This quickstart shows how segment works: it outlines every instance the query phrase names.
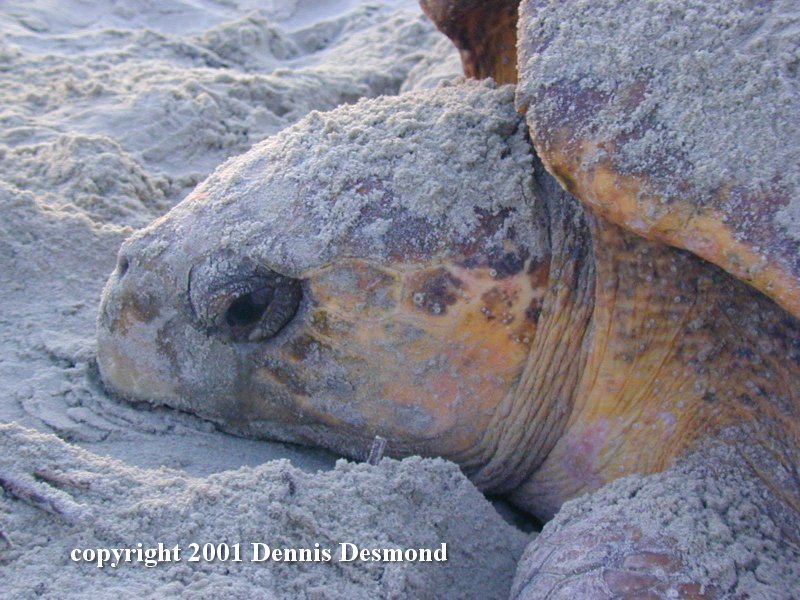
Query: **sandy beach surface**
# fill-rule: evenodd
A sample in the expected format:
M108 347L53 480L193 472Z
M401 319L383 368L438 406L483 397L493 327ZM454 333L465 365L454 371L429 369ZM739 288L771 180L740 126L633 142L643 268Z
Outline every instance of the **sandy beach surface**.
M217 165L314 110L325 110L363 98L432 86L459 73L460 60L448 41L422 16L415 0L324 0L195 0L91 2L72 0L57 2L8 0L0 8L0 329L0 478L18 494L0 494L0 596L10 598L136 597L347 598L505 598L527 536L506 522L453 465L441 460L384 460L379 467L340 461L325 452L234 437L195 417L170 410L126 404L107 396L98 381L95 356L95 319L100 293L123 239L176 204ZM150 568L134 560L113 565L69 558L73 549L150 548L181 545L185 558ZM340 561L343 541L365 548L448 548L448 562ZM332 549L331 561L249 560L255 542L277 548ZM221 560L189 562L190 544L242 544L242 563Z

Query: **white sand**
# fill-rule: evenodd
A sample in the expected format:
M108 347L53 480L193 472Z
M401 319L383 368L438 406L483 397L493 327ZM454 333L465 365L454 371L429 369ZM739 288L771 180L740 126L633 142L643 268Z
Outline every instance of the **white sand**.
M93 592L104 598L144 590L157 595L190 590L193 598L225 593L240 597L302 597L374 597L394 589L399 597L505 595L525 537L501 520L471 485L443 461L390 462L378 468L340 464L335 471L313 475L305 472L333 468L334 458L321 452L231 437L191 415L123 404L109 398L98 385L94 359L94 324L99 295L122 240L176 203L218 164L301 118L312 109L325 110L360 98L433 85L458 71L457 54L421 16L414 0L240 1L98 2L7 1L0 8L0 235L0 423L14 422L61 438L39 436L15 426L1 432L0 475L25 482L33 469L80 470L92 481L89 490L64 488L62 499L81 504L79 526L4 494L0 495L0 527L14 547L0 539L3 597L75 597ZM255 536L291 547L353 540L367 545L428 546L447 541L453 553L445 567L375 563L254 565L225 570L225 565L197 563L151 569L127 566L104 571L70 563L66 552L77 544L101 546L174 541L258 541ZM285 477L296 479L296 498L285 500ZM279 457L292 462L261 465ZM479 542L487 551L478 559Z
M372 598L506 598L517 559L527 538L487 512L488 503L453 464L440 459L409 458L401 462L386 459L377 467L340 461L334 471L309 474L282 460L198 478L171 469L143 470L117 460L105 459L31 430L0 425L0 452L14 457L3 462L6 472L23 484L31 469L44 469L61 477L56 516L19 502L0 503L0 514L10 543L0 540L0 566L5 572L2 597L117 597L266 598L365 599ZM181 560L150 567L132 561L115 565L71 561L70 556L74 549L157 547L159 542L168 548L181 547ZM446 544L447 562L412 562L350 561L354 549L340 544L351 543L360 549L440 549ZM218 560L190 562L193 543L240 544L240 562ZM266 560L263 545L255 555L252 543L266 544L271 549L295 549L296 553ZM300 549L311 551L304 561ZM309 561L319 549L318 562Z

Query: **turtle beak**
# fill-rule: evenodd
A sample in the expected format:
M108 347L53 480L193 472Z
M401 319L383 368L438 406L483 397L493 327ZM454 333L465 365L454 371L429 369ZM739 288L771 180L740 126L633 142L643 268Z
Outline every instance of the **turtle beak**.
M170 304L167 298L169 287L163 276L145 267L142 254L127 242L120 251L115 269L110 276L104 289L97 322L98 364L102 379L110 390L129 399L140 400L156 400L166 403L177 400L174 375L170 372L170 358L164 355L165 348L159 344L160 335L167 323L175 317L168 308Z
M116 269L110 276L103 292L97 324L98 364L102 380L110 391L127 399L167 405L184 410L195 410L198 406L208 408L211 415L235 413L234 400L237 374L242 358L234 345L226 342L221 335L210 334L198 323L189 299L189 280L192 257L185 247L164 244L158 230L142 235L136 235L124 244L119 253ZM257 310L256 300L251 297L228 310L245 321L248 317L247 310ZM234 329L241 331L241 323L234 321Z
M301 282L263 267L259 262L207 247L186 238L171 244L171 231L155 227L131 237L120 250L116 268L109 278L103 293L97 324L98 363L101 379L109 391L125 399L173 407L237 428L247 429L250 419L275 419L281 408L263 398L283 398L284 393L270 380L259 387L254 382L253 370L260 360L270 361L288 336L303 296Z

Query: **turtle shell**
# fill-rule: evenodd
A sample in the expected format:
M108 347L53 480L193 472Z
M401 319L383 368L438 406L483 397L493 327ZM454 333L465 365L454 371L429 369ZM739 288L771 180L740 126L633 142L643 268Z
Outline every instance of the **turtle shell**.
M533 142L545 165L565 187L598 214L645 237L685 249L721 267L765 293L791 313L800 318L800 93L797 76L800 65L800 5L794 0L683 0L676 2L620 0L561 2L542 0L523 0L519 6L518 53L519 68L518 107L526 111Z

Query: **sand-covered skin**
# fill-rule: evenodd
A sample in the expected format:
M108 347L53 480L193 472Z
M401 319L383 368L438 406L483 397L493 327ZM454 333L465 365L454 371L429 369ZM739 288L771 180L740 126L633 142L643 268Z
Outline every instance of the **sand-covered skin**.
M3 572L3 597L81 598L102 593L102 597L283 598L497 598L506 598L517 559L528 538L504 521L454 464L438 459L411 458L401 462L386 459L377 466L340 461L332 471L309 474L282 460L199 478L172 469L144 470L69 446L54 437L15 426L0 425L0 452L7 457L0 468L0 479L44 490L50 485L30 476L37 469L59 483L45 492L56 494L55 506L62 514L52 514L9 497L0 497L0 522L6 537L0 540L0 568ZM171 548L177 544L182 548L181 561L148 568L141 564L124 564L114 567L72 562L68 556L73 549L98 548L154 547L160 542ZM438 548L447 543L448 562L340 562L343 541L364 548ZM251 561L254 541L275 548L329 549L332 560L315 562ZM189 562L191 543L241 544L242 562Z
M189 243L240 254L243 248L283 275L302 278L307 270L324 267L340 255L372 259L388 266L414 262L416 245L431 256L479 238L482 214L503 215L504 221L495 238L487 238L485 252L507 239L519 239L534 246L532 253L539 258L544 252L543 211L535 202L532 190L531 150L523 119L513 110L514 87L498 87L491 82L458 81L444 84L435 93L419 92L366 100L325 113L313 112L298 123L224 163L197 187L191 198L166 218L138 231L128 244L143 256L130 256L137 263L158 258L165 248L181 236ZM204 215L202 240L194 240L190 214ZM386 215L372 218L372 212Z

